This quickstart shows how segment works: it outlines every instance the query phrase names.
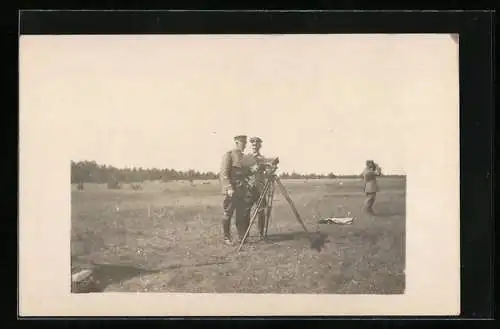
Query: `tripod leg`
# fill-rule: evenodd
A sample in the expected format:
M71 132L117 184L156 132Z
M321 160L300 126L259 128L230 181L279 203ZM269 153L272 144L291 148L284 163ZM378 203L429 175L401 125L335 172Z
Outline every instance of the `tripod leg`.
M269 187L267 181L266 184L262 193L259 197L257 204L252 215L247 229L243 237L240 242L240 244L237 251L240 251L248 236L252 226L259 213L259 210L263 202L263 201L265 194Z
M297 220L301 225L306 233L309 233L306 227L297 210L293 202L285 188L279 179L276 179L276 183L277 183L280 190L283 195L289 204L292 209Z
M239 252L247 238L253 224L259 213L259 210L263 202L264 197L265 197L267 192L269 189L270 185L270 181L267 181L266 183L263 191L259 197L256 208L250 220L247 230L244 235L237 250Z
M269 195L267 206L266 221L264 235L264 237L267 237L268 229L272 213L272 206L274 198L275 186L275 182L273 182L273 183L270 190Z
M259 210L258 221L258 227L260 238L263 239L265 238L265 230L267 221L267 217L269 201L269 196L271 192L271 186L267 191L267 192L263 200L262 199L263 202Z

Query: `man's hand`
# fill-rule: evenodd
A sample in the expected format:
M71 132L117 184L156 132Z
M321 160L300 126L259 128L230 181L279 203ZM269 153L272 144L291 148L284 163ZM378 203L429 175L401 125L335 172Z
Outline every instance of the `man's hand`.
M232 187L231 187L227 189L226 192L227 196L232 197L234 195L234 191Z
M251 172L254 173L258 172L260 169L260 168L259 164L255 164L251 166L250 169Z

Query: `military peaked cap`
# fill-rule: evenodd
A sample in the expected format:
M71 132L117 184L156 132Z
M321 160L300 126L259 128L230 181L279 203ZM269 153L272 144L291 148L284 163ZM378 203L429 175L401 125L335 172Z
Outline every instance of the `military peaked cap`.
M239 136L235 136L234 139L236 141L242 141L246 142L247 140L247 136L245 135L237 135Z
M260 144L262 143L262 139L258 137L253 137L250 139L250 143L255 144Z

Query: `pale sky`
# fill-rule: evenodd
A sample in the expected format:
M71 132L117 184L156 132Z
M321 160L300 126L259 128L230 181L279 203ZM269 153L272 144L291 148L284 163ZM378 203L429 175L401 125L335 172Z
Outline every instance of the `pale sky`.
M445 90L458 87L458 46L449 36L443 35L307 35L219 36L22 36L20 42L20 111L24 119L52 125L71 146L71 160L91 160L120 167L132 166L219 171L223 153L234 146L232 137L239 134L258 135L264 140L262 151L265 155L281 157L281 171L348 174L361 172L365 159L374 159L386 173L403 174L407 165L406 160L411 149L405 146L405 141L412 132L414 112L437 111Z

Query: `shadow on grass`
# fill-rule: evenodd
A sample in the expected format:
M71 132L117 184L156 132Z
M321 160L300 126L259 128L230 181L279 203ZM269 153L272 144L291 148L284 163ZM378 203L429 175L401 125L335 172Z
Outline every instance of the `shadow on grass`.
M386 200L383 201L375 204L374 208L375 216L376 217L386 217L401 216L405 216L406 212L406 210L405 201L401 202L403 203L401 206L400 202L396 203L399 200L384 201Z
M311 249L317 250L319 253L323 249L326 243L329 242L328 235L320 232L309 233L303 232L291 232L287 233L274 234L267 236L266 241L269 243L277 243L285 241L293 241L305 239L309 240L311 244L310 245Z
M92 271L92 284L84 289L85 290L72 291L76 293L103 292L106 287L112 284L122 282L129 279L139 276L147 274L157 273L159 270L152 270L142 269L137 267L125 265L99 264L94 264Z
M314 234L311 240L311 248L319 252L323 249L327 242L329 242L328 237L328 235L320 232L318 232Z
M228 261L221 261L217 262L209 262L194 264L176 264L165 267L160 270L173 270L182 268L186 268L190 267L195 268L199 267L217 265L221 265L229 263Z
M228 263L227 261L221 261L217 262L209 262L193 264L176 264L152 270L125 265L101 264L93 263L92 276L92 283L84 288L72 288L72 293L90 293L103 292L109 285L123 282L125 281L139 276L157 273L168 270L174 270L183 268L194 267L194 268L199 267L216 265L220 265Z
M390 217L399 216L403 216L405 215L405 211L397 211L383 210L379 211L375 210L374 213L374 217Z
M308 234L302 231L298 231L300 232L292 232L273 234L269 235L266 237L266 241L272 243L287 241L305 239L309 239L311 236L311 234Z

